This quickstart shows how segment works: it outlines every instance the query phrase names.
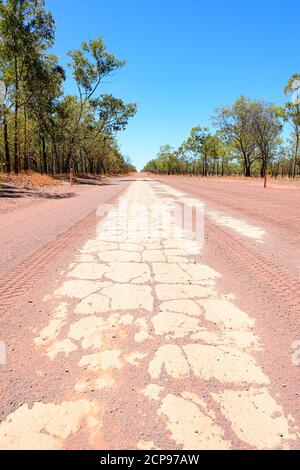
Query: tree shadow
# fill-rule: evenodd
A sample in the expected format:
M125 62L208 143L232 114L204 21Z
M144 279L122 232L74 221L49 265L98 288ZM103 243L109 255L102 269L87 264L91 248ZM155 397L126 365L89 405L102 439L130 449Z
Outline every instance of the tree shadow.
M80 185L102 186L106 186L115 185L115 183L112 183L110 180L106 179L98 178L90 176L86 176L82 177L76 177L75 180L75 184Z
M21 189L14 186L8 185L3 185L0 188L0 199L15 199L27 197L59 200L62 199L68 199L76 196L75 192L68 192L59 194L57 193L44 192L42 191L27 189Z

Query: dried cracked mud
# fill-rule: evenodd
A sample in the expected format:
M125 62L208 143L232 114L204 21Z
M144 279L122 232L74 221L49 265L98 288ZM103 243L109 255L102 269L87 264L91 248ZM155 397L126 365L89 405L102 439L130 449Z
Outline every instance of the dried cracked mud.
M234 292L222 293L218 288L224 274L201 262L202 239L192 240L188 233L178 233L178 219L170 209L173 202L202 209L200 201L164 184L153 181L135 181L99 222L95 237L84 243L66 270L57 276L57 287L45 295L44 304L52 306L48 324L33 331L32 347L40 359L41 368L33 372L39 378L48 369L66 371L64 380L59 383L52 401L25 402L4 418L0 425L0 449L7 449L254 449L289 449L299 446L299 430L292 415L285 410L279 397L274 391L262 361L264 345L257 332L255 320L235 305ZM214 223L231 228L241 236L250 237L258 243L264 243L264 229L214 211L207 214Z

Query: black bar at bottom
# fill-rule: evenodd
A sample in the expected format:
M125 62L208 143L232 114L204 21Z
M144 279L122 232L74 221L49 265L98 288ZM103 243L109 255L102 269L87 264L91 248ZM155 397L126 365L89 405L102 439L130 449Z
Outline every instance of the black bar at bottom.
M277 465L282 463L285 467L290 463L299 464L299 455L298 451L0 451L0 465L17 463L24 464L29 464L40 467L66 464L70 467L83 466L104 467L109 466L113 467L130 468L144 467L165 465L188 466L194 467L214 464L222 466L228 464L238 464L239 468L248 467L252 467L258 463L262 463L269 464L274 459Z

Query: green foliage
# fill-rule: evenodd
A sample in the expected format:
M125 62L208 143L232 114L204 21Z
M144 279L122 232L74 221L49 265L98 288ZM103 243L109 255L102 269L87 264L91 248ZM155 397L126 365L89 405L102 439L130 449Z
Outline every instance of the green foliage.
M101 129L105 129L106 132L112 133L121 131L125 129L128 123L129 119L133 117L136 114L137 108L136 104L132 103L126 104L120 99L115 98L111 95L103 94L99 100L94 100L92 104L91 104L96 114L98 114Z
M125 61L118 60L114 55L108 53L101 37L97 39L82 43L81 48L73 51L69 51L68 55L72 59L69 65L72 69L74 78L77 84L81 98L87 100L94 94L103 78L111 74L118 69L125 65Z
M291 95L292 101L286 103L284 111L284 116L286 120L291 123L292 128L291 151L292 170L291 171L293 177L296 177L297 171L300 172L300 158L299 154L300 148L300 74L293 74L284 89L284 93L287 95Z
M279 174L281 162L285 161L284 172L288 166L286 162L290 159L290 148L282 147L281 133L284 121L290 119L285 108L271 104L241 96L230 106L217 109L212 121L217 130L213 133L209 128L198 126L192 128L188 137L176 151L168 146L162 147L156 158L145 165L144 170L155 173L170 174L189 174L205 176L212 175L226 175L243 174L247 176L259 174L263 177L268 167L274 175ZM296 147L299 149L299 139Z
M112 74L125 65L124 61L120 60L107 51L102 38L82 43L80 48L69 52L71 72L77 84L78 96L64 96L63 88L66 72L59 64L56 56L47 52L54 42L55 23L51 13L45 11L45 0L7 0L6 2L0 1L0 77L5 87L5 101L0 107L0 115L3 132L0 136L0 168L9 172L13 164L16 173L21 169L28 170L32 169L44 172L68 172L71 167L77 172L123 172L132 171L133 167L120 153L116 139L116 133L124 130L137 109L136 104L126 103L110 94L99 94L99 88L104 78Z

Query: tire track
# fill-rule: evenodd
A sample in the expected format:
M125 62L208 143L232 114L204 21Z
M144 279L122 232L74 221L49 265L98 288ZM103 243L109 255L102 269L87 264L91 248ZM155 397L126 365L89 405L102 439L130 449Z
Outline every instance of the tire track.
M95 209L93 211L80 221L65 232L38 249L21 263L8 272L0 283L0 314L2 314L30 289L39 278L48 271L51 263L53 263L59 254L64 252L68 249L70 250L73 245L79 243L85 238L87 233L91 228L95 227L97 218Z
M49 266L54 263L60 253L65 255L69 251L73 251L75 246L80 245L86 238L89 231L94 228L101 218L97 213L97 209L93 209L90 213L63 233L41 247L35 251L24 260L6 273L0 281L0 315L4 314L22 296L49 270ZM114 204L130 185L130 180L126 185L120 189L109 199L103 202L103 204Z
M224 244L224 249L228 248L238 256L245 264L247 270L253 274L256 278L264 281L264 285L284 301L288 308L298 313L300 312L300 301L299 297L300 287L300 283L299 276L291 275L286 268L277 262L269 261L264 255L249 248L226 231L220 227L214 224L210 220L206 220L206 229L215 234L218 240L218 243Z
M278 262L271 261L259 251L247 247L228 230L222 228L206 216L205 223L205 227L215 234L218 244L222 244L224 250L231 249L232 253L239 257L239 262L244 261L247 270L255 277L256 281L261 280L266 287L283 301L289 309L299 314L300 312L300 276L291 274L283 265ZM164 192L162 197L166 197ZM179 204L184 205L178 200Z

